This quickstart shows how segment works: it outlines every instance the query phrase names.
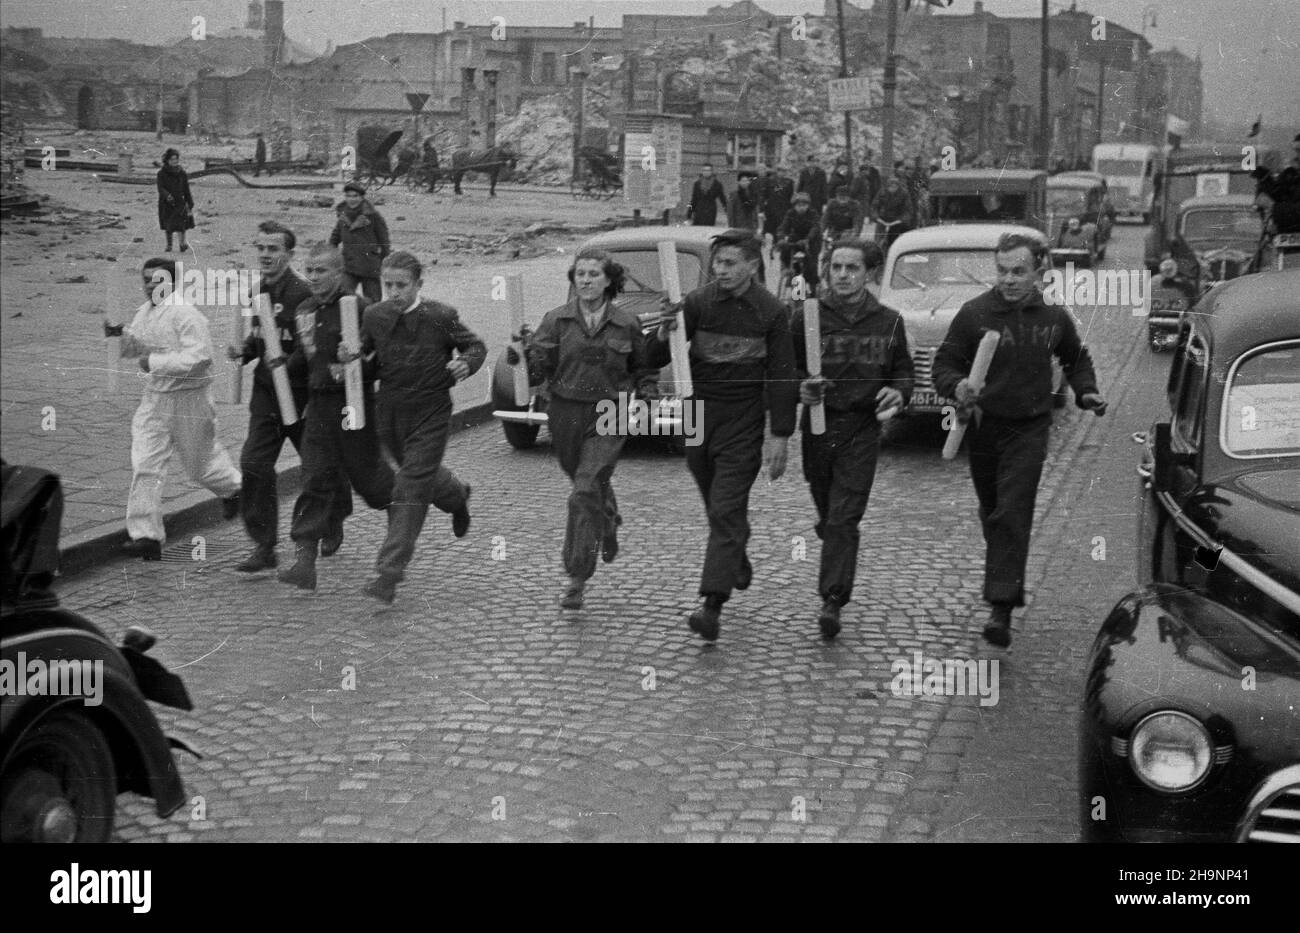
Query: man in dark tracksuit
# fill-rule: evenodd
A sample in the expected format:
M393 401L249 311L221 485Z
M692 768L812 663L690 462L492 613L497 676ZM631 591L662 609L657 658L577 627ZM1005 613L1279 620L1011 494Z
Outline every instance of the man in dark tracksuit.
M253 318L253 328L243 347L228 347L228 356L246 363L258 359L249 406L248 432L239 463L242 475L241 504L244 525L255 549L235 569L241 572L256 572L277 567L278 510L276 463L286 439L300 452L303 427L301 416L309 397L306 371L299 371L289 380L300 419L288 427L283 424L271 370L263 359L265 347L258 320ZM312 296L310 288L290 267L296 240L292 231L273 220L260 223L256 245L259 261L261 292L268 295L273 306L284 360L288 360L296 348L295 310ZM344 521L352 512L351 488L343 481L335 493L330 531L321 543L321 556L331 556L341 547Z
M818 621L824 637L833 638L840 630L840 608L850 600L855 577L860 536L859 529L873 483L879 449L880 415L898 412L910 399L913 385L913 366L901 314L879 303L866 287L884 258L878 246L859 240L841 241L831 254L829 287L820 303L822 375L804 379L800 397L806 404L801 425L803 468L818 513L817 534L822 541L818 591L824 603ZM796 364L801 376L807 376L807 349L804 332L804 309L799 307L792 322ZM820 436L811 433L808 407L820 398L825 406L826 432Z
M1049 253L1046 241L1008 233L999 240L995 256L998 280L995 288L961 306L933 362L933 380L939 394L952 397L972 419L968 432L971 469L986 546L984 598L993 608L983 635L990 643L1004 647L1010 644L1011 609L1024 604L1023 586L1037 488L1049 440L1052 405L1052 355L1058 357L1081 408L1102 416L1107 404L1098 392L1092 360L1068 308L1044 305L1040 278ZM975 392L967 378L985 330L1001 334L982 392Z
M278 580L305 589L315 589L318 545L330 534L335 493L341 483L348 482L372 509L386 509L392 498L394 475L379 453L372 391L373 373L364 373L365 402L364 427L355 427L360 420L347 410L343 365L337 362L342 334L339 301L344 295L342 255L324 244L315 245L304 266L313 295L297 309L300 341L288 365L291 375L305 369L308 373L309 393L301 451L303 479L302 490L294 508L291 532L296 554L295 565L278 573ZM359 296L358 311L363 314L368 302Z
M363 591L385 603L393 603L397 583L403 579L431 504L452 515L454 536L463 537L471 523L467 505L471 489L443 465L452 411L451 386L476 373L487 357L484 343L460 322L456 309L432 300L421 300L422 266L411 253L399 251L385 258L381 274L389 299L367 308L362 327L362 355L374 355L380 387L377 398L377 433L380 442L398 464L388 515L388 533L376 560L377 577Z
M753 572L745 551L750 532L747 510L750 489L762 465L768 465L772 481L785 473L788 440L794 429L798 395L788 312L756 279L762 246L751 230L733 229L716 237L712 264L715 280L685 296L683 307L690 352L694 397L685 403L700 402L701 444L687 447L686 460L706 504L710 530L700 588L705 603L689 617L690 627L708 641L717 640L721 607L734 589L747 589ZM666 317L655 339L666 343L674 319ZM770 413L770 437L764 442L765 422Z

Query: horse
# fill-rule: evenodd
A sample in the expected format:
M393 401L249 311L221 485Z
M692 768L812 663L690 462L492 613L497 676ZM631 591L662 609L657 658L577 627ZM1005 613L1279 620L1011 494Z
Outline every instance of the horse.
M503 166L508 165L513 171L517 161L517 157L509 142L487 149L459 149L452 154L451 171L455 194L462 195L461 184L462 177L467 171L484 172L490 177L490 196L495 196L495 188L498 176Z

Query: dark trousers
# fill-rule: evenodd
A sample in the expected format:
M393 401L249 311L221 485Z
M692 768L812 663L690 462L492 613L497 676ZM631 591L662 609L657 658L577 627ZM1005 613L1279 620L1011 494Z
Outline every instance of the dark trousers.
M571 576L586 580L595 573L597 556L603 537L621 523L611 479L625 441L623 436L598 434L596 402L582 402L553 397L548 410L548 423L553 449L562 469L574 484L568 502L568 518L562 552L564 569Z
M823 599L836 598L842 605L850 600L855 578L860 538L859 525L865 511L874 479L879 449L879 427L871 412L826 412L826 434L818 436L811 433L805 412L802 439L803 472L817 510L818 520L815 530L822 542L819 578L819 593Z
M240 466L242 475L241 504L242 517L249 537L259 548L272 549L278 542L278 505L276 464L285 441L289 441L301 457L302 449L303 419L287 427L282 423L277 398L274 391L256 383L252 391L247 437L241 453ZM343 521L353 512L351 490L344 479L335 491L330 506L330 536L342 534ZM309 394L303 390L293 392L299 412L305 408Z
M344 430L342 426L346 397L343 391L313 392L310 396L304 418L305 424L301 449L303 465L303 488L294 508L291 536L296 545L313 547L330 532L331 511L336 488L347 481L372 509L386 509L392 500L394 480L393 472L381 456L374 426L375 416L373 403L367 403L366 426L360 430Z
M393 402L382 399L378 405L377 434L380 444L398 465L392 488L392 502L388 511L388 532L377 557L376 568L380 575L401 581L414 552L416 541L425 521L430 503L444 512L451 513L463 507L466 501L466 488L454 474L442 464L448 437L452 407L449 395L446 399Z
M971 474L979 501L979 513L986 545L984 599L991 603L1009 603L1016 606L1024 606L1023 586L1037 490L1050 436L1051 416L1046 414L1032 419L1012 421L985 416L978 427L973 421L968 431Z
M344 295L354 294L358 284L361 285L363 295L371 302L377 302L382 300L382 288L380 278L376 276L371 277L361 276L348 272L344 272L343 277Z
M700 595L728 599L746 559L745 550L750 533L747 511L750 489L761 468L766 417L763 397L740 402L703 401L701 443L686 449L687 464L699 488L706 507L710 531L700 586Z

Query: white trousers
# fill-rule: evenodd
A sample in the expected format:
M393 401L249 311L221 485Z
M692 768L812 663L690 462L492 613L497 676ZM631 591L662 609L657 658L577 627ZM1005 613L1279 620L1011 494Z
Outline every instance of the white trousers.
M132 422L132 460L133 476L127 506L127 531L132 540L147 538L165 542L162 504L162 489L173 450L177 453L189 478L224 499L240 492L242 477L228 453L216 438L216 415L210 388L206 387L159 393L146 389Z

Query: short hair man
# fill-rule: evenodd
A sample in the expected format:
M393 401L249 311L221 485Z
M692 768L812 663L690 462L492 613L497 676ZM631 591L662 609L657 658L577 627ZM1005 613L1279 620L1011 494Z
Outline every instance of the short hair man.
M1052 356L1060 361L1080 408L1102 416L1107 404L1098 390L1091 355L1079 336L1072 313L1066 307L1045 305L1042 295L1042 275L1050 254L1045 240L1018 234L1004 234L995 251L997 282L992 290L965 303L956 314L933 362L933 381L940 394L955 398L963 414L973 416L968 432L970 465L986 547L983 597L993 607L983 637L1001 648L1010 644L1011 609L1024 605L1024 581L1036 494L1050 434L1052 403ZM968 378L982 335L990 329L1001 336L982 390L976 393Z
M243 480L241 507L245 528L255 547L235 570L252 574L279 565L275 550L278 539L278 504L276 463L286 439L301 455L303 427L302 413L307 405L309 390L306 369L295 372L289 379L299 419L287 427L283 422L271 370L264 359L265 347L259 319L253 318L250 333L242 347L227 347L227 356L244 364L257 359L249 403L248 431L239 462ZM289 360L297 346L295 311L313 295L309 286L291 267L297 238L292 230L276 221L269 220L259 223L255 240L261 293L266 294L272 303L283 359ZM352 511L351 489L341 475L331 508L330 530L320 545L322 556L332 556L342 546L343 522Z
M700 177L694 182L686 218L694 225L711 226L716 223L718 206L726 210L727 202L724 188L714 174L714 166L710 163L705 163L702 168Z
M223 513L228 520L238 514L241 476L223 445L217 440L216 413L211 393L213 350L206 317L196 308L182 302L176 263L168 258L147 259L142 268L143 289L148 301L139 309L129 325L103 325L107 336L121 336L120 356L138 358L140 369L149 375L133 420L131 457L133 474L127 505L128 552L145 560L160 561L165 532L162 509L162 487L169 459L175 450L189 478L223 499Z
M828 285L820 300L821 376L808 377L803 307L795 311L792 327L796 366L802 379L800 395L805 407L801 424L803 469L819 517L815 529L822 542L818 588L823 604L817 621L824 637L830 640L840 632L840 608L850 601L854 584L860 537L859 528L873 484L879 450L881 421L899 413L910 399L915 374L901 314L879 303L866 287L884 258L877 245L855 239L838 241L830 254ZM819 402L825 406L826 433L812 434L808 407Z
M381 300L382 294L379 277L382 260L391 252L391 242L385 219L366 198L366 189L359 182L350 182L344 185L344 201L336 206L337 219L329 240L331 246L341 247L344 264L344 286L348 293L354 292L359 285L368 301L375 302Z
M734 589L748 589L753 571L745 550L749 537L748 496L761 467L766 464L774 481L785 472L788 440L794 429L797 398L792 344L787 311L757 280L762 246L751 229L732 229L715 237L711 264L715 279L686 296L683 303L694 391L701 408L701 444L687 447L686 461L705 502L710 530L699 590L704 604L689 616L689 627L708 642L718 639L720 611ZM666 360L666 343L676 317L666 314L657 334L659 360ZM771 435L763 441L769 414Z

